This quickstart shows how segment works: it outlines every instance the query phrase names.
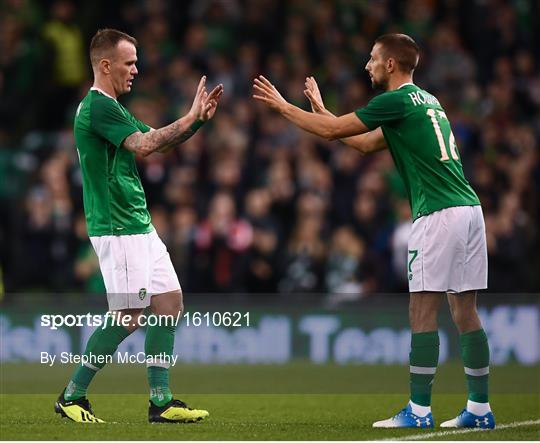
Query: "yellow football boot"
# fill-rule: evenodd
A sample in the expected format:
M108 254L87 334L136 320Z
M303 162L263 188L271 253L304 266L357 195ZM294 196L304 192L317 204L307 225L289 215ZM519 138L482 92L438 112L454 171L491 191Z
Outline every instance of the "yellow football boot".
M199 421L209 416L208 411L189 408L185 403L179 400L173 399L161 407L157 406L150 400L149 413L149 423L190 423Z
M57 399L54 406L55 412L75 422L82 423L105 423L104 421L96 417L93 412L89 401L84 397L74 400L64 400L64 390Z

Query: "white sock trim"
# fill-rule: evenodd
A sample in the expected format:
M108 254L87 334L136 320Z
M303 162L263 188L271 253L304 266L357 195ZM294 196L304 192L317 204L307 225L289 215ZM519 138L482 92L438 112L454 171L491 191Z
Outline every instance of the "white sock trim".
M171 363L165 360L160 358L156 358L151 362L147 362L147 367L153 367L151 366L157 367L161 367L167 369L169 369L171 365Z
M489 367L490 366L482 368L474 369L466 367L464 367L464 370L466 375L475 376L484 376L489 374Z
M410 373L426 375L434 375L436 372L437 367L426 367L412 366L411 364L410 369Z
M92 370L97 372L98 371L101 369L97 367L88 362L85 361L83 364L83 366L85 366Z

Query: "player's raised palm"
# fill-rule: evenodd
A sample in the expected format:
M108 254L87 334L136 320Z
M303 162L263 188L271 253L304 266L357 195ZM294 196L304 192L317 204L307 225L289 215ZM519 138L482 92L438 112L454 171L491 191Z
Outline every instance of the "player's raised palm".
M323 113L326 109L324 105L322 97L317 83L313 77L307 77L305 84L306 90L305 88L304 93L309 100L312 108L312 111L316 113Z
M262 75L259 75L259 77L254 79L254 87L256 94L253 95L253 98L263 102L269 106L269 107L278 112L281 112L288 103L282 96L272 83Z
M213 117L216 111L218 104L223 92L223 85L219 84L208 94L205 92L202 99L201 113L199 117L202 121L207 121Z
M203 114L203 106L205 102L205 95L207 95L205 84L206 84L206 76L202 76L198 85L196 93L189 113L196 117L198 119L202 119L201 117Z

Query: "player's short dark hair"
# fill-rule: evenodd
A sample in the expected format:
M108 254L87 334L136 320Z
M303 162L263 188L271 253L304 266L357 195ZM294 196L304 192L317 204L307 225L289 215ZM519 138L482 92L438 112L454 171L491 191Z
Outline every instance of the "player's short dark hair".
M395 59L401 71L411 73L417 66L419 58L419 48L415 41L409 36L405 34L392 33L390 34L385 34L377 38L375 42L381 45L383 54L386 59L391 58Z
M96 66L102 58L103 59L106 54L117 46L120 41L124 40L129 42L136 46L138 44L135 38L125 33L115 29L107 28L98 30L91 40L90 47L90 57L92 66Z

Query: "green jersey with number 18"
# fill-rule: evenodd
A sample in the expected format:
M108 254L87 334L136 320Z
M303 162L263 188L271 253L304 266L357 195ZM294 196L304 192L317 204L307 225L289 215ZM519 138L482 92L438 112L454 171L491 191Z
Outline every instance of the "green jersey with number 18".
M373 98L366 107L356 110L356 116L371 130L380 127L397 169L404 181L409 198L413 219L450 207L479 205L480 201L464 175L456 143L447 117L438 100L432 95L411 83L407 83L395 90L385 92Z
M138 131L147 133L151 128L135 118L116 99L93 87L80 104L77 110L74 122L74 132L75 142L79 156L83 183L83 200L88 232L89 236L141 234L153 231L144 192L136 166L135 154L121 147L126 137Z

